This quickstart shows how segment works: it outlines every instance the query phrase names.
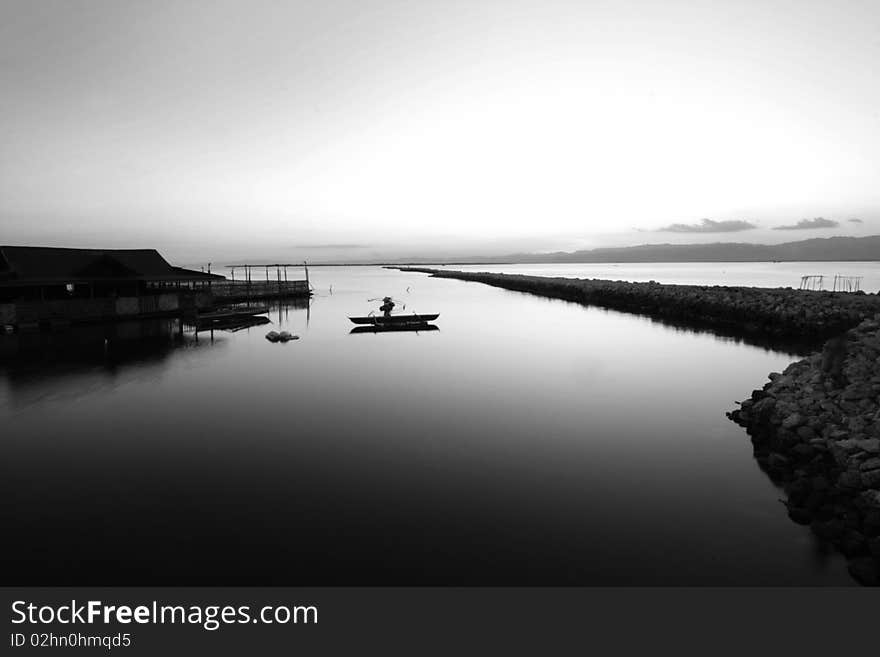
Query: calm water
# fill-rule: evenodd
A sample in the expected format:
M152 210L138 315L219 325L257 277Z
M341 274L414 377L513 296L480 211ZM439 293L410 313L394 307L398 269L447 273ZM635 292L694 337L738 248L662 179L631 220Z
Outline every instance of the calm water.
M843 561L818 544L807 529L789 522L778 491L755 464L748 437L723 414L794 356L622 314L472 284L374 268L324 268L310 271L317 295L309 308L274 309L272 325L177 340L167 324L97 328L28 338L50 344L22 345L18 336L0 338L0 415L2 419L2 519L5 538L4 583L419 584L850 584ZM347 314L365 314L380 303L366 301L387 293L406 303L406 311L441 312L435 332L351 335ZM273 345L263 338L268 329L293 331L300 341Z
M577 263L449 266L450 269L526 274L545 276L621 280L646 282L652 280L662 283L679 284L774 287L799 287L802 275L824 275L823 288L832 290L835 276L862 276L861 290L874 293L880 291L880 262L792 262L718 263L621 263L599 264Z

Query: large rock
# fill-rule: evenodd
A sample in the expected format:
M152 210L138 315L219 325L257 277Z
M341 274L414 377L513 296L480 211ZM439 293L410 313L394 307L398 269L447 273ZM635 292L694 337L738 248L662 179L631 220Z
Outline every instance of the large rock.
M863 461L860 466L860 470L864 475L864 473L876 470L880 470L880 457L873 457Z
M880 488L880 469L874 469L876 470L865 471L861 472L862 485L869 488Z
M847 387L842 394L843 399L851 401L854 400L859 400L875 396L870 386L858 385Z
M880 438L868 438L854 441L857 448L869 453L874 454L880 453Z
M841 473L838 479L837 483L840 488L849 489L855 491L862 489L862 479L859 471L848 470Z
M880 490L873 489L865 491L861 494L860 499L863 504L870 509L880 509Z
M801 440L808 441L816 437L815 431L811 427L806 425L802 425L797 428L796 434Z
M849 455L861 451L858 440L849 438L849 439L835 441L833 444L834 449L841 451L845 454L845 458L849 458Z
M783 419L782 424L782 428L789 430L793 429L805 423L804 417L800 414L795 412L789 415Z

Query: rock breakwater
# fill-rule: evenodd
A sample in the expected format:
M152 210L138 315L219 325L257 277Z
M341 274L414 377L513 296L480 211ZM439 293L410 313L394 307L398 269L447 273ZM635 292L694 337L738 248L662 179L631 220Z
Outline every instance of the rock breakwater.
M741 403L741 408L730 413L730 418L747 429L753 443L756 459L767 474L784 488L789 517L796 522L809 525L818 536L831 542L848 557L850 573L863 584L880 585L880 314L844 334L827 341L823 350L790 365L782 373L770 373L769 382Z
M478 282L502 288L645 315L666 320L693 323L744 333L758 334L771 337L820 340L841 333L880 312L880 297L874 294L842 293L775 288L674 285L593 279L577 279L477 272L451 271L418 267L397 267L402 270L422 272L437 277Z

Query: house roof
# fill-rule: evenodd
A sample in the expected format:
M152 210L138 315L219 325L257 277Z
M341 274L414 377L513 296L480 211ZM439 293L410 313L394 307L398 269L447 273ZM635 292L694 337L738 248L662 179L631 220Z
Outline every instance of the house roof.
M172 266L154 249L83 249L19 246L0 246L0 285L11 286L44 285L85 282L140 281L162 282L183 281L209 281L226 280L221 276Z

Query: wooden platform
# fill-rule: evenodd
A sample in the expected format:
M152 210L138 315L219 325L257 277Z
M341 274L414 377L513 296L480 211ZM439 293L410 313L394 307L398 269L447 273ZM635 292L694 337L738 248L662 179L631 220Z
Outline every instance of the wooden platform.
M284 298L307 298L311 296L310 287L307 280L296 280L292 281L229 281L212 284L211 291L217 303L225 303L257 299Z

